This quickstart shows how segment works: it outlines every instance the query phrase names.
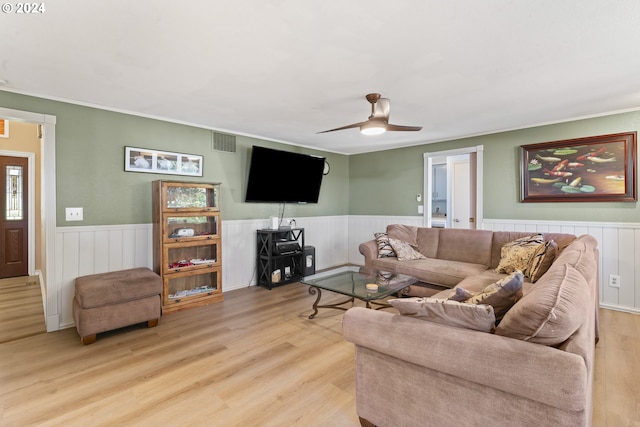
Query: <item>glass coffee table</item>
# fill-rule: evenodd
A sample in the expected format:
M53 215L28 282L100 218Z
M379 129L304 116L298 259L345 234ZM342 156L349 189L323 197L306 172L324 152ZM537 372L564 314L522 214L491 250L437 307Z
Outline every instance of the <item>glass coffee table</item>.
M372 304L377 306L376 309L391 307L389 305L375 300L381 300L417 282L416 277L383 271L372 271L367 273L356 271L344 271L315 279L300 281L309 286L309 293L317 296L312 308L314 312L309 316L309 320L315 318L319 308L331 308L345 310L351 307L342 307L343 305L351 303L358 299L365 302L368 309ZM348 298L336 303L323 305L319 305L322 289L347 296Z

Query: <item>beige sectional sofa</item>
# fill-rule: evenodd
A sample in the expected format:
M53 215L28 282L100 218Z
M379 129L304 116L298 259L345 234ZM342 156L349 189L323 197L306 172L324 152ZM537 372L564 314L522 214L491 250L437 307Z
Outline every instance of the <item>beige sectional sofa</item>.
M598 283L597 278L597 241L592 237L548 232L543 239L556 242L557 249L548 268L535 282L525 278L520 297L490 333L435 322L418 315L401 315L391 310L379 311L357 307L346 311L343 324L345 338L355 344L357 409L363 425L392 426L587 426L591 425L594 350L597 334ZM502 261L501 246L533 233L438 229L394 225L387 228L387 235L412 244L426 259L399 261L395 257L379 258L376 241L360 244L367 268L384 269L413 275L427 283L439 286L414 287L413 291L428 290L431 295L440 287L444 289L428 299L450 297L454 286L476 293L507 275L493 271ZM407 298L400 302L424 304L424 298Z
M388 226L386 232L389 238L408 242L427 258L408 262L400 261L395 257L378 258L378 245L375 239L360 244L359 249L365 259L365 269L391 271L416 277L423 283L406 289L405 294L416 296L432 296L434 290L454 287L464 281L463 285L473 290L481 289L505 275L493 272L501 258L501 249L504 244L533 233L524 232L452 229L419 227L394 224ZM556 243L559 253L575 239L576 235L560 233L543 233L544 240L552 240ZM525 291L532 282L525 280Z

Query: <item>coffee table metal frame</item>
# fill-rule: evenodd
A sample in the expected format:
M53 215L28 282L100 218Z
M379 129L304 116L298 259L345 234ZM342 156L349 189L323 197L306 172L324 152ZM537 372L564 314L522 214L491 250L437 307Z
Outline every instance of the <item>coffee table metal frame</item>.
M300 281L309 286L308 294L317 295L312 307L314 311L308 318L313 319L317 314L319 308L329 308L347 310L351 307L341 307L350 303L352 307L356 299L365 302L367 309L374 305L378 309L390 307L390 305L376 301L381 300L419 281L411 276L382 271L373 271L369 273L361 273L357 271L344 271L316 279ZM348 298L332 304L319 305L323 289L325 290L344 295ZM378 285L378 291L370 291L366 289L366 284L374 284Z

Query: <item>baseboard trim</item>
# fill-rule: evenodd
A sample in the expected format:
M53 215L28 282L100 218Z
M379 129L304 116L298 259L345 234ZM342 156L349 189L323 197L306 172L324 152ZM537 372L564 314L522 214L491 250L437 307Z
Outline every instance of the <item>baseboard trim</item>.
M624 312L635 314L640 314L640 309L632 307L622 306L611 304L603 303L601 302L599 306L600 306L600 308Z

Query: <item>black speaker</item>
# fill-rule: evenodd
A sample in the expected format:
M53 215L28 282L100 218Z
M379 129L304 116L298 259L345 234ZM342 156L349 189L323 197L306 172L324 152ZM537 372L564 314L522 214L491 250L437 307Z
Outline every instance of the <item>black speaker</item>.
M303 272L303 276L309 276L315 274L315 247L311 246L304 246L303 253L303 266L304 264Z

